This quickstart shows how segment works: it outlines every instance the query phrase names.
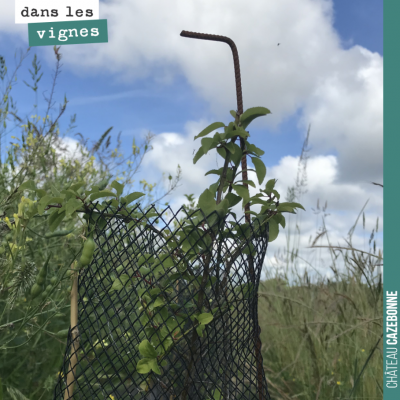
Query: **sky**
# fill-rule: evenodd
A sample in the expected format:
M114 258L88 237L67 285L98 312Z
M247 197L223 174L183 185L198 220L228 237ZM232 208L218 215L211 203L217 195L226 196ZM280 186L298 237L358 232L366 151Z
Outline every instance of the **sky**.
M267 167L267 179L278 178L277 188L283 198L295 181L302 146L310 125L306 192L300 199L306 210L299 213L301 255L315 263L322 274L330 274L328 253L307 248L310 237L315 237L321 225L321 214L315 214L317 201L328 204L325 221L331 243L345 245L344 239L365 204L365 230L360 221L353 237L354 247L368 251L368 239L379 217L378 247L382 245L383 189L370 182L383 183L383 0L292 0L244 2L239 0L148 1L108 0L100 2L100 18L108 21L109 43L61 46L63 68L56 87L56 98L60 104L66 94L69 101L62 126L66 127L70 115L76 114L76 131L94 140L112 125L115 137L120 131L123 147L129 151L134 137L138 143L148 131L154 133L153 149L146 157L137 181L143 178L150 182L159 182L163 173L174 174L179 163L183 172L181 185L168 200L176 210L185 200L184 193L198 195L214 181L204 172L217 167L216 155L207 155L193 166L193 152L200 145L192 139L205 127L214 121L231 122L229 111L237 108L231 49L226 44L179 37L182 30L229 36L237 45L240 61L244 107L265 106L272 113L253 122L249 127L252 142L265 151L262 158ZM30 115L35 97L22 82L31 80L28 69L34 54L38 55L44 73L40 91L49 90L55 63L53 49L49 47L33 47L18 76L18 84L13 91L21 115ZM14 24L14 2L2 2L0 6L0 52L12 70L15 50L28 48L27 24ZM268 247L268 266L276 265L276 254L285 249L287 237L283 231ZM39 93L39 110L46 104ZM71 135L68 143L72 146L78 137Z

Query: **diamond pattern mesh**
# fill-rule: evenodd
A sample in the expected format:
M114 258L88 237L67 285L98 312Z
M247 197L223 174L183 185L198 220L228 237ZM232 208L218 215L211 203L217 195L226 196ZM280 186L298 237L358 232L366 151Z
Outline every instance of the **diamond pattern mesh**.
M89 217L90 226L95 228L96 250L91 264L79 272L78 325L70 328L63 364L55 390L54 399L120 399L167 400L270 399L262 366L257 311L257 290L268 241L268 224L255 222L248 224L231 213L222 218L215 212L207 217L199 210L189 215L183 207L175 214L169 207L160 213L153 207L143 212L138 205L132 210L97 205ZM146 338L155 350L159 372L139 373L136 366L144 357L138 346ZM73 382L67 385L67 374L73 375ZM211 322L201 319L200 315L213 317Z

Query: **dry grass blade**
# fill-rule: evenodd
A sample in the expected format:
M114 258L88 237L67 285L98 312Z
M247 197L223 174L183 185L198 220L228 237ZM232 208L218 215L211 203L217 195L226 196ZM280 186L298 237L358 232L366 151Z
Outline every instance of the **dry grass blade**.
M342 250L355 251L366 254L373 257L380 259L382 259L382 258L379 254L378 256L369 252L368 252L362 250L356 249L352 247L347 247L349 248L338 246L320 245L316 245L314 246L310 246L306 248L325 248L338 249Z
M279 295L272 293L263 292L259 292L259 297L263 297L270 296L276 297L291 301L309 309L316 313L320 314L322 314L318 311L298 300L290 298L285 296Z
M380 317L378 318L370 319L362 322L362 323L356 325L342 332L338 335L335 336L327 341L328 343L335 340L341 336L367 323L372 322L376 320L380 320L382 318Z
M371 358L373 354L377 348L381 339L382 339L383 335L383 332L382 334L373 348L370 353L368 357L355 382L351 392L350 391L349 397L350 399L358 384L359 380L363 373Z

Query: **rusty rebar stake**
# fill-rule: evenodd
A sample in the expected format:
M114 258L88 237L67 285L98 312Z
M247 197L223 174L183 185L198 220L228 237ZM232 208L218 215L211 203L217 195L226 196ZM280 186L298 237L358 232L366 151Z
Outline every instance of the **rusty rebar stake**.
M180 35L180 36L184 37L215 41L227 43L230 47L232 51L234 64L235 80L236 85L237 107L237 112L239 116L243 113L243 100L242 95L241 80L239 58L237 48L233 40L225 36L192 32L187 31L183 30ZM245 154L241 160L242 174L243 184L247 189L249 185L245 182L248 180L247 169L247 159ZM245 214L246 222L250 223L250 213L249 215L250 208L249 204L245 204ZM240 138L240 142L242 151L246 150L245 149L245 140L242 138Z
M192 32L183 30L180 35L180 36L184 37L222 42L226 43L230 46L233 56L236 88L237 104L237 114L240 116L243 112L243 104L240 69L239 58L237 48L233 40L225 36ZM259 400L264 400L263 373L263 369L261 357L261 345L260 334L261 330L259 326L257 326L254 333L255 339L255 344L257 368L257 378L258 384ZM244 154L241 160L242 174L243 185L248 189L248 184L245 182L248 180L247 169L247 161L246 154ZM249 204L245 204L245 219L247 223L250 223L250 208ZM251 255L249 260L250 274L254 283L255 281L255 277L253 264ZM240 142L242 151L245 151L245 140L240 137Z

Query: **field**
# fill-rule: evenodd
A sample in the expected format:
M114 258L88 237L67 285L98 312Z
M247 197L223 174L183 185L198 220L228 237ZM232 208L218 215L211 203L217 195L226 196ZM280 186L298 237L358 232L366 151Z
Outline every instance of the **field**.
M350 250L326 248L331 253L334 278L329 280L321 278L316 282L312 283L308 274L299 275L293 258L285 273L269 276L269 280L262 282L259 289L259 317L262 334L264 367L272 399L298 399L382 399L383 371L382 348L383 297L381 276L379 264L383 261L377 254L367 254L354 249ZM288 272L297 277L296 285L288 286L287 281Z

